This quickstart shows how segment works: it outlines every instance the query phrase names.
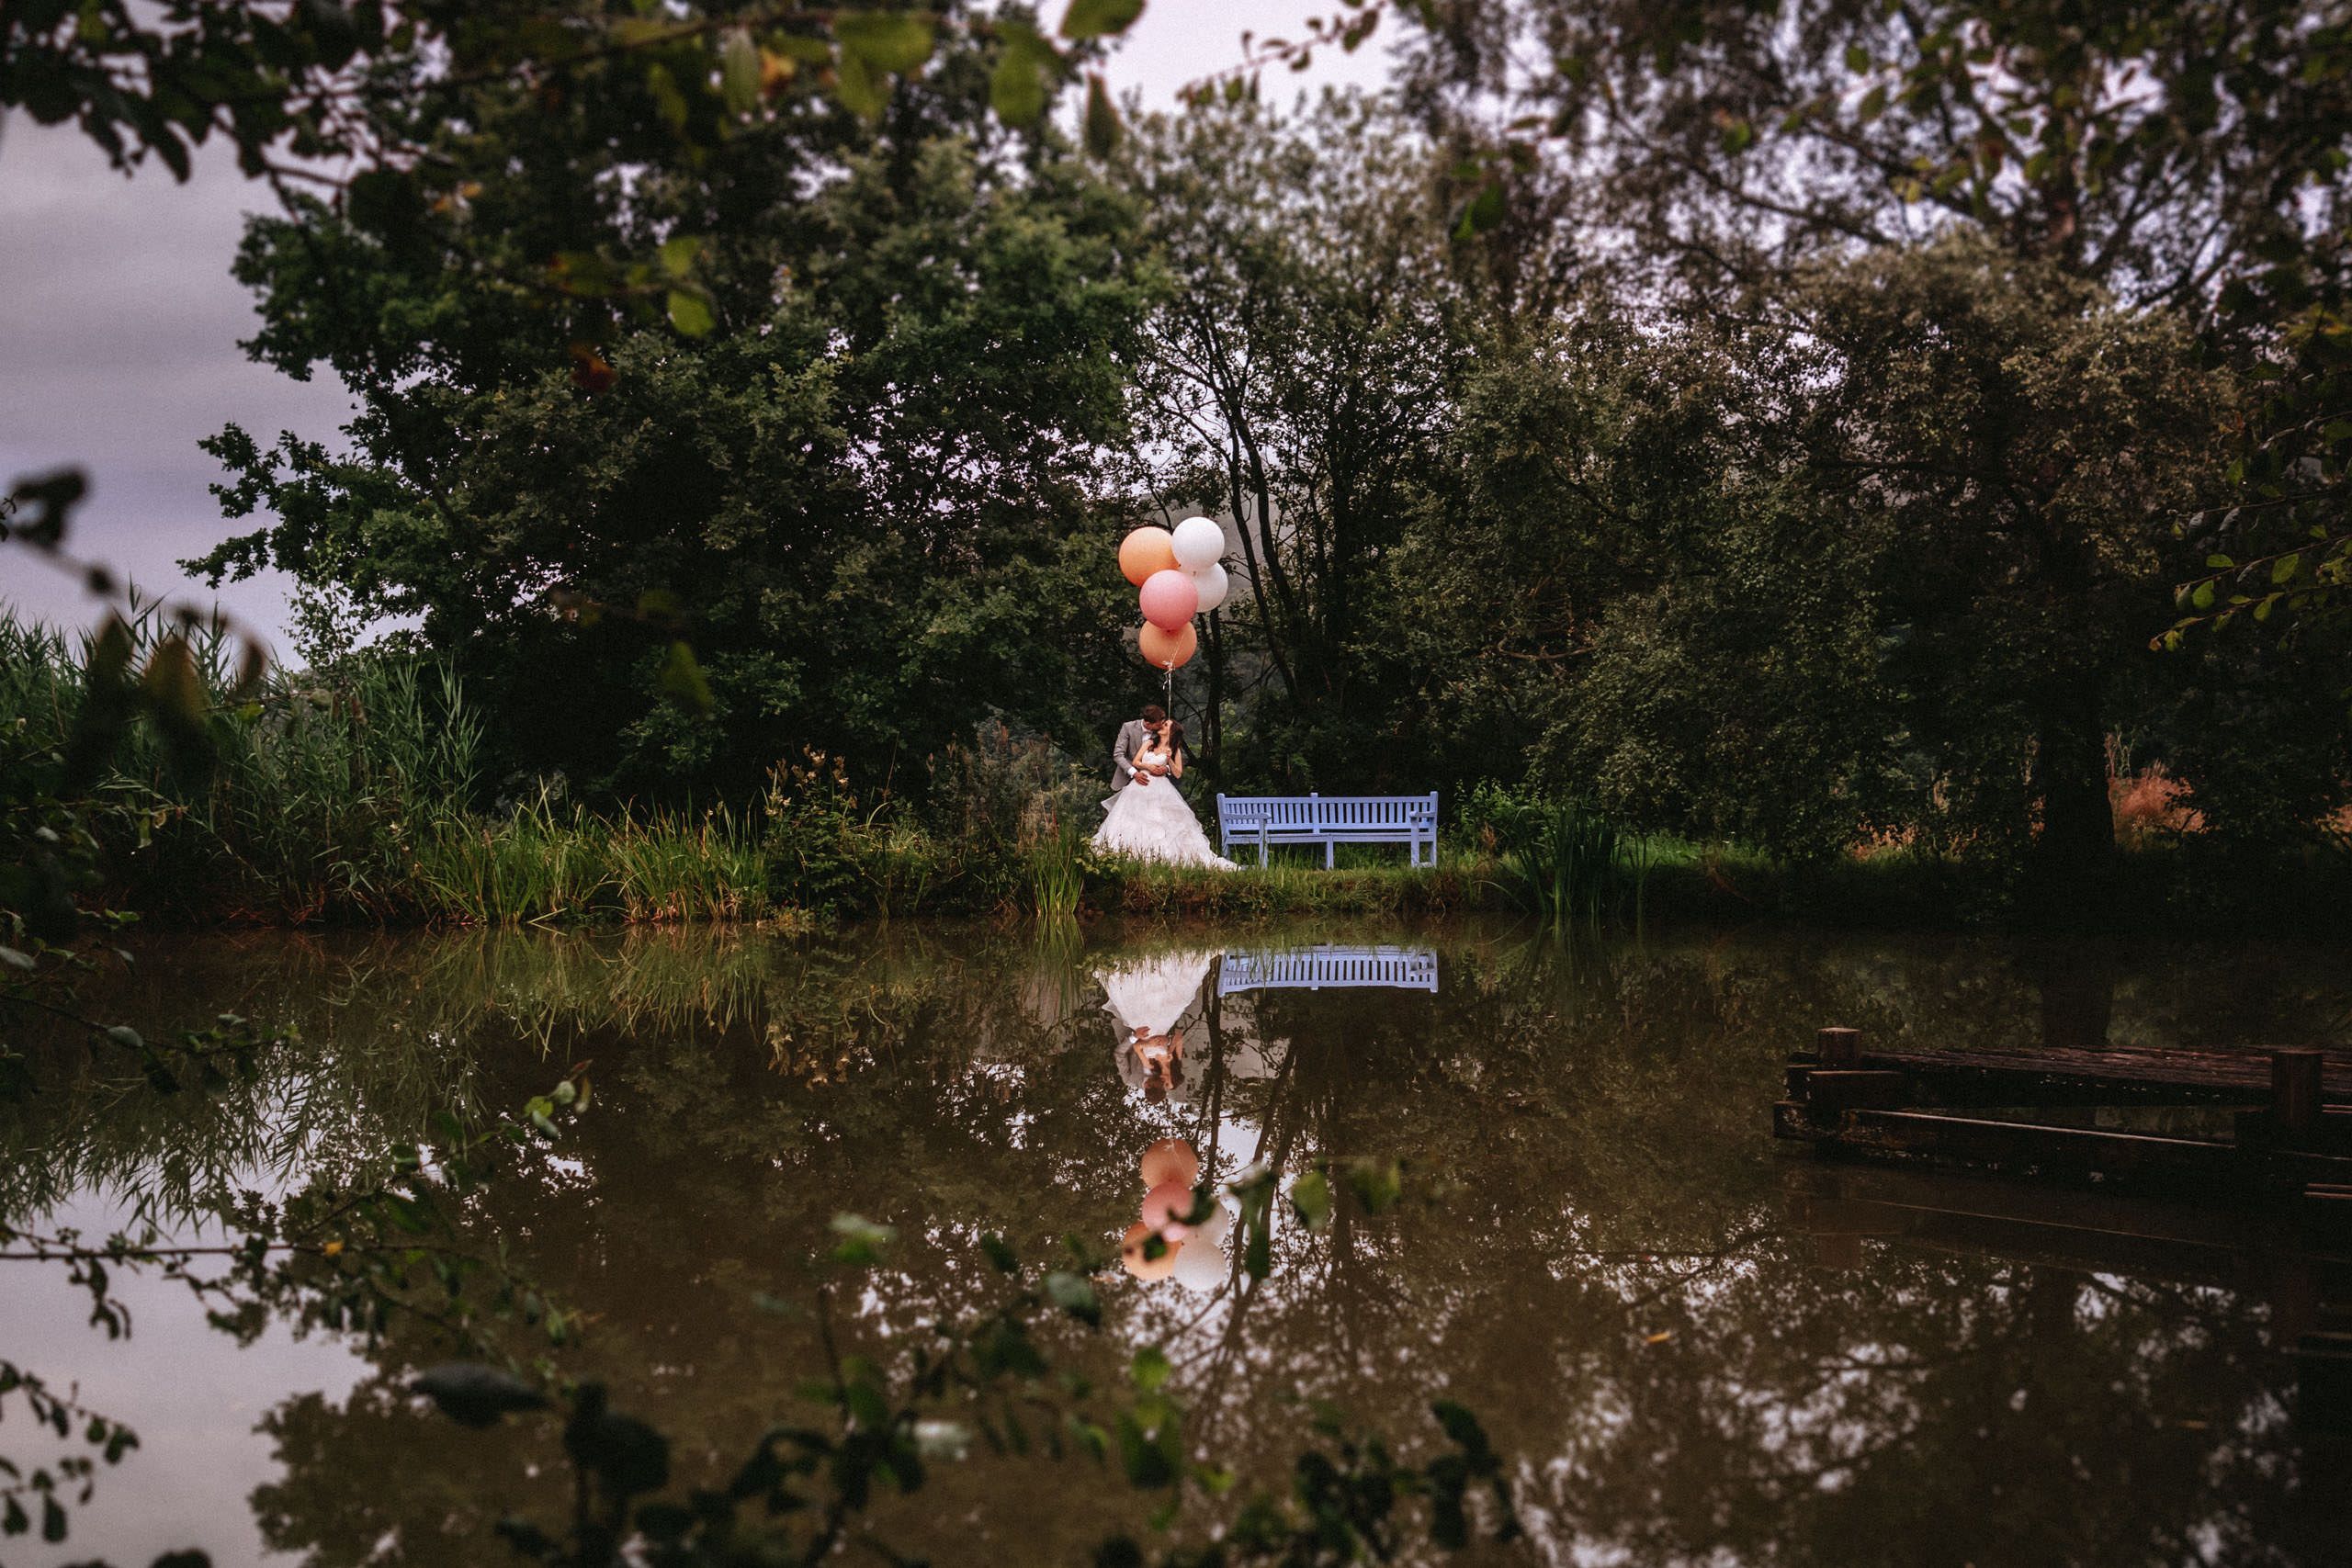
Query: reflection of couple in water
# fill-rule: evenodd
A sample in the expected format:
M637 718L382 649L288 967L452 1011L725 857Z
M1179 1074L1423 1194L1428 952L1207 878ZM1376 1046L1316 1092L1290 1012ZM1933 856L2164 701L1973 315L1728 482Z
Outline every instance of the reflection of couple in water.
M1095 971L1105 994L1105 1009L1119 1024L1118 1066L1123 1079L1152 1104L1186 1099L1184 1059L1186 1025L1196 1021L1205 981L1217 954L1197 949L1123 961Z
M1143 1094L1148 1102L1159 1103L1167 1098L1171 1088L1182 1087L1183 1037L1181 1032L1152 1035L1148 1025L1135 1025L1129 1050L1144 1070Z
M1214 951L1193 950L1114 961L1094 971L1105 995L1104 1007L1118 1025L1117 1064L1122 1078L1149 1104L1182 1103L1189 1095L1184 1061L1187 1027L1198 1032L1207 981L1217 956ZM1190 1143L1180 1137L1162 1137L1144 1151L1138 1169L1146 1190L1138 1216L1121 1235L1121 1261L1130 1275L1148 1282L1170 1278L1187 1290L1211 1292L1226 1284L1230 1271L1221 1246L1228 1217L1223 1206L1202 1190L1203 1163Z

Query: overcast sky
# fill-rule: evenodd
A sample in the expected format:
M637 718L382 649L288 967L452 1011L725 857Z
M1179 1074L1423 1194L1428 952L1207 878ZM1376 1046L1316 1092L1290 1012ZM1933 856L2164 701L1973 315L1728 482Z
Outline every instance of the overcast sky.
M125 570L145 591L210 601L212 593L185 578L175 564L251 525L225 523L208 488L220 470L196 442L233 421L267 446L282 429L333 443L350 406L331 377L299 384L247 361L236 344L254 329L251 296L228 275L246 211L269 205L267 190L244 182L217 144L198 156L193 179L176 186L158 168L126 180L78 133L33 126L19 114L0 120L0 489L15 478L72 463L93 477L92 497L77 514L76 550ZM1333 0L1150 0L1108 73L1117 89L1138 88L1153 107L1165 107L1182 85L1239 60L1239 32L1299 38L1304 17L1334 12ZM0 552L0 604L59 624L86 625L94 610L76 584L14 549ZM283 637L285 583L259 579L222 589L220 605L266 637ZM1266 80L1269 91L1333 83L1376 84L1385 67L1376 44L1351 57L1329 51L1303 79L1277 71Z

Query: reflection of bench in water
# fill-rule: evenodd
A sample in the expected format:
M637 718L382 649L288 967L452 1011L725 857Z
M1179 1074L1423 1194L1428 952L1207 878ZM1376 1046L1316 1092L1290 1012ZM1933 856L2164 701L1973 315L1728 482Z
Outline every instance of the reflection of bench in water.
M1416 989L1434 993L1438 990L1438 959L1433 950L1393 947L1340 947L1329 945L1274 952L1228 952L1223 955L1216 987L1221 997L1252 989L1379 987Z

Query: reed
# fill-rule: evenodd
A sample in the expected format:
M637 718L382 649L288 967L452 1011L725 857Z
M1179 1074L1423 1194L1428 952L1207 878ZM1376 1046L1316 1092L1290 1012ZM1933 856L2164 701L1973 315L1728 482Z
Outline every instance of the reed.
M602 817L575 806L566 812L547 788L502 819L459 817L444 821L421 849L418 869L427 917L464 925L553 924L614 919L648 923L757 919L768 910L763 859L757 837L741 818L722 808L695 818L667 811L644 818Z
M108 855L108 902L164 914L272 922L427 920L484 926L609 919L656 922L760 918L770 908L757 833L733 812L598 815L562 802L553 787L501 814L474 810L484 729L449 666L390 651L350 656L326 674L277 672L251 701L234 697L230 649L216 628L196 627L187 639L206 703L205 731L212 765L190 775L143 726L130 730L92 796ZM85 701L87 645L0 614L0 711L15 746L34 759L62 751ZM137 662L181 627L147 606L129 617Z
M474 786L482 731L452 671L441 664L390 654L349 660L332 681L279 671L253 697L233 698L232 650L218 626L181 625L147 604L126 616L138 667L166 637L185 636L206 702L201 735L211 766L193 771L145 725L124 735L93 795L111 807L110 874L117 898L141 908L281 921L332 917L384 919L407 914L413 846L441 817L460 808ZM0 615L0 709L35 755L63 749L89 696L85 672L90 644Z

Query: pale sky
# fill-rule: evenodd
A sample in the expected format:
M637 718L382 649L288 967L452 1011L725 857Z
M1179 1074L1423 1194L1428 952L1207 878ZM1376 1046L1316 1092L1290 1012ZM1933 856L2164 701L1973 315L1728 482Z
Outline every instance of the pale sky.
M193 179L176 186L158 168L126 180L78 133L35 126L18 113L0 119L0 491L15 478L72 463L85 467L94 482L72 541L78 553L125 570L143 590L208 602L214 596L174 564L252 525L226 523L207 488L220 473L196 442L234 422L268 446L282 429L334 445L350 406L331 377L299 384L247 361L236 344L254 328L251 296L228 275L246 211L268 207L267 190L243 181L219 145L198 154ZM1139 89L1148 107L1166 107L1182 85L1240 60L1239 33L1302 38L1305 18L1338 11L1336 0L1150 0L1107 73L1117 90ZM0 551L0 603L60 625L88 625L96 609L75 583L14 548ZM1340 84L1376 85L1385 73L1385 47L1378 37L1352 57L1328 51L1308 73L1270 73L1269 94ZM283 637L285 583L266 578L223 587L221 607L270 638Z

